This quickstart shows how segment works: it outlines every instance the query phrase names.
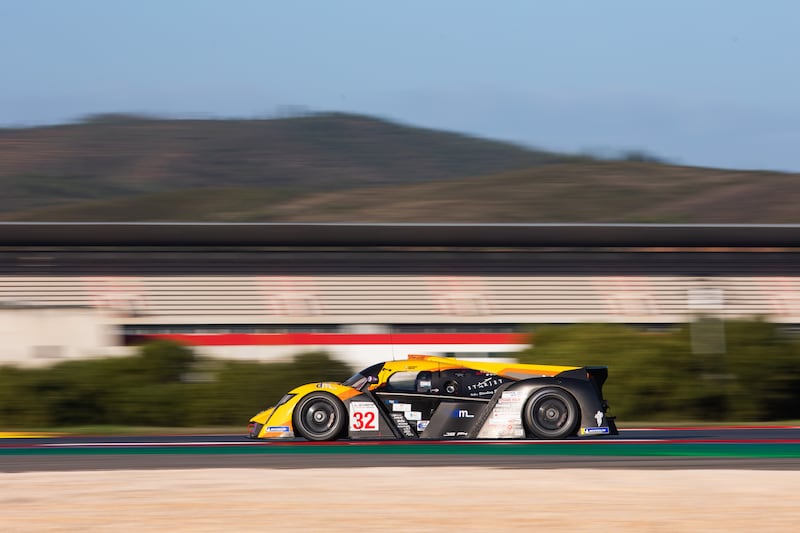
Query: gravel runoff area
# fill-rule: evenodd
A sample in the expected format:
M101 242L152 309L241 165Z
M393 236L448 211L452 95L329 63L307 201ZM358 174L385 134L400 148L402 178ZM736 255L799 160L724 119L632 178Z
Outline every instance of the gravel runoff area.
M800 471L718 470L509 469L468 467L381 467L349 469L242 469L142 470L10 473L0 474L0 530L7 532L58 531L102 532L159 531L221 532L230 530L251 531L353 531L432 532L451 531L482 532L536 530L555 532L793 531L800 520Z

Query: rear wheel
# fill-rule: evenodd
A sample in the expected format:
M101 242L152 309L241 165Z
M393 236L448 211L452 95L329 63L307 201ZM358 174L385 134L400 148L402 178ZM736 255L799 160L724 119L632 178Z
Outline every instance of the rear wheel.
M534 393L525 405L523 416L526 428L534 437L546 439L556 439L568 437L574 434L579 420L579 409L576 401L569 393L561 389L553 388L546 388Z
M334 440L342 435L346 423L346 412L344 406L337 398L325 393L312 393L305 397L299 402L294 411L294 428L297 435L313 441L319 441Z

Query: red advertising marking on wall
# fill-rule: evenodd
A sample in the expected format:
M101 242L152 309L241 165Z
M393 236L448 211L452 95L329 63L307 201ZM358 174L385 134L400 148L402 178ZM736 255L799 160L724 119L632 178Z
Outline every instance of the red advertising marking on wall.
M172 340L190 345L207 346L281 345L285 346L304 345L400 345L412 344L427 345L467 345L530 344L530 335L515 333L422 333L366 334L328 333L269 333L259 334L255 333L189 334L153 334L132 336L132 341L144 341L154 339Z
M83 284L90 296L90 305L116 313L122 316L132 316L144 312L147 306L146 302L145 291L140 278L134 277L104 276L93 277L88 276L81 278Z
M624 276L614 276L595 279L594 283L605 297L610 313L617 316L640 316L657 314L658 309L650 289L648 280L642 277Z
M770 305L770 310L772 314L784 317L796 317L800 312L800 284L796 278L782 277L778 277L773 279L761 280L760 284L767 301Z
M319 314L318 301L315 278L310 277L288 276L264 276L258 278L258 283L264 296L267 314L283 316L311 316Z
M435 303L440 314L451 316L482 316L489 315L490 311L486 296L486 288L483 280L477 277L449 276L442 276L438 277L428 277L427 282Z

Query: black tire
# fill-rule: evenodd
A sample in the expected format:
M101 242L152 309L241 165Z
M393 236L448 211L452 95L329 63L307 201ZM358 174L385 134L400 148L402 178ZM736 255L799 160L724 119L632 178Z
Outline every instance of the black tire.
M302 399L295 408L293 419L295 435L314 441L322 441L335 440L341 436L347 422L347 414L342 402L330 394L324 393L311 393Z
M545 388L534 393L527 402L524 408L523 418L527 431L534 437L545 439L561 439L575 434L580 418L578 404L571 394L562 389L556 388Z

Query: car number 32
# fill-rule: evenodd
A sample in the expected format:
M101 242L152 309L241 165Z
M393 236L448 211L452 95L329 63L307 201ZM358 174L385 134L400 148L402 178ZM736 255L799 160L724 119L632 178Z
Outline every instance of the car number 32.
M377 431L379 422L377 406L372 403L366 402L354 402L350 404L350 431Z

